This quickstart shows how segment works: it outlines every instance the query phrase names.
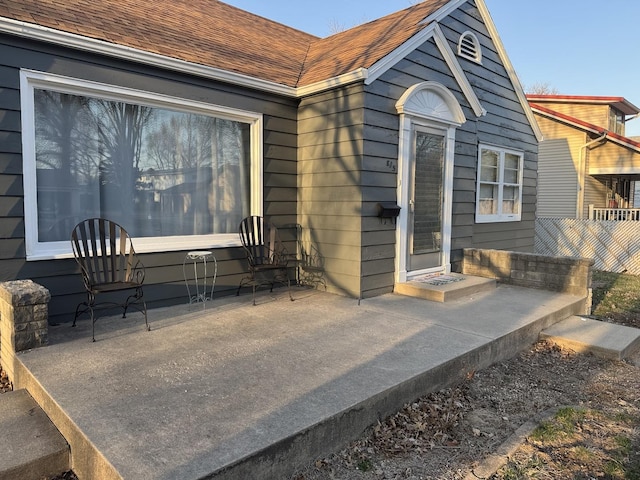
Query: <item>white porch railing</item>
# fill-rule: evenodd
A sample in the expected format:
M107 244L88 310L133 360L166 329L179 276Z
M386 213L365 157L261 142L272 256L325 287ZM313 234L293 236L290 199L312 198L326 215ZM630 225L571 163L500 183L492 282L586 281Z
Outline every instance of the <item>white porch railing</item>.
M597 208L592 205L589 205L589 220L612 221L640 221L640 208Z

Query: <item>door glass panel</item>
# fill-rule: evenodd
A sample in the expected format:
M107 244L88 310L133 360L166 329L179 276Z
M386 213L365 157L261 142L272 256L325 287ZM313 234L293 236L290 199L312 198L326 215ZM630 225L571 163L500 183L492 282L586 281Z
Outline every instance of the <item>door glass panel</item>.
M443 171L444 149L444 137L437 135L416 131L414 187L414 206L412 254L415 255L439 252L441 247L442 214L443 202Z

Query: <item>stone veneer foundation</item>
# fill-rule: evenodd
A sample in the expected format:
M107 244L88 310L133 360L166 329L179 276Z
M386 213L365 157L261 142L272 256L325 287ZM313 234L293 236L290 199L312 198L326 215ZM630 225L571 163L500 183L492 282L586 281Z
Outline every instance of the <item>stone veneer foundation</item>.
M51 297L49 291L44 287L29 280L18 280L6 282L0 282L0 361L10 380L14 380L14 357L16 352L39 347L48 344L48 303Z

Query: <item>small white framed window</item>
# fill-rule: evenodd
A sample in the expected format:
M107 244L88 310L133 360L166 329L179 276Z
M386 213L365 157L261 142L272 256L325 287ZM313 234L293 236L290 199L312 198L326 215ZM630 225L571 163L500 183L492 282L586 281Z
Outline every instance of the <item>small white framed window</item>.
M476 223L521 221L522 205L522 191L524 158L522 152L499 147L480 144L479 151L476 197Z
M240 245L236 227L244 216L261 213L262 197L262 114L138 90L27 70L21 70L21 108L22 114L25 232L27 261L72 257L69 235L74 225L85 218L105 217L122 224L134 238L137 252L159 252L198 248L214 248Z
M473 32L467 31L462 34L459 39L458 46L458 55L469 60L473 61L477 63L482 63L482 56L481 47L479 41L477 37Z

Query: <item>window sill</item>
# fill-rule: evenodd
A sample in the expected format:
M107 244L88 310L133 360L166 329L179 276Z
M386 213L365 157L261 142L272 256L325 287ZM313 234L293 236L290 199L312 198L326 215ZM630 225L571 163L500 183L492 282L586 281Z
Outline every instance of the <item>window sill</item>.
M133 238L132 240L136 253L140 254L161 253L176 251L182 251L198 249L212 249L238 247L241 246L240 240L238 234L224 234L222 235L217 235L189 237L166 237L161 239L155 238ZM55 260L60 259L74 258L70 241L39 243L31 248L27 247L27 261Z
M521 215L500 215L484 216L480 216L476 215L475 222L478 223L497 223L512 222L516 222L521 221Z

